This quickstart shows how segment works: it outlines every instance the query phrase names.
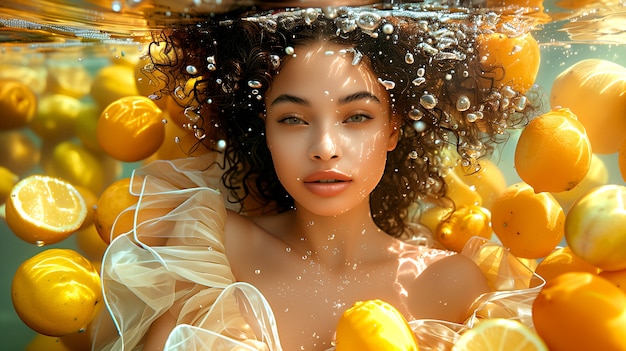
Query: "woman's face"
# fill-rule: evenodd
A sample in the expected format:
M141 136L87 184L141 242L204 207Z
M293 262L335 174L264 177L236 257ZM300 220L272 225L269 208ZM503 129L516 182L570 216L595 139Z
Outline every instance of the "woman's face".
M393 122L388 94L365 62L352 65L353 54L344 47L335 44L315 42L295 49L295 56L286 57L282 68L265 95L266 109L266 135L276 171L281 182L294 199L297 208L304 208L316 214L329 216L341 214L360 205L369 205L369 195L381 179L385 166L387 152L395 148L398 134Z

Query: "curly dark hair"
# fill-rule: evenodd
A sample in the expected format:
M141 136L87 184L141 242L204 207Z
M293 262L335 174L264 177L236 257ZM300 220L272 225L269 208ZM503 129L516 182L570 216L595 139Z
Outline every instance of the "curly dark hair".
M397 147L389 153L384 175L370 197L372 216L379 227L392 236L401 236L405 230L410 206L422 197L445 197L445 169L441 166L444 147L453 145L467 168L478 166L477 160L493 151L495 144L505 138L505 129L524 120L525 97L509 87L496 87L481 66L475 44L477 33L495 28L495 24L484 19L485 14L440 9L436 12L408 8L392 11L369 8L338 8L331 11L316 9L215 15L205 22L177 26L158 33L150 47L151 70L158 70L168 83L160 93L170 95L183 107L190 120L188 127L196 132L202 144L225 154L223 182L230 191L228 201L242 204L250 197L265 210L273 212L285 211L293 206L293 200L278 180L265 140L263 116L265 109L263 96L280 68L282 60L295 47L314 40L327 40L353 49L356 64L362 56L390 94L393 112L402 119L401 134Z

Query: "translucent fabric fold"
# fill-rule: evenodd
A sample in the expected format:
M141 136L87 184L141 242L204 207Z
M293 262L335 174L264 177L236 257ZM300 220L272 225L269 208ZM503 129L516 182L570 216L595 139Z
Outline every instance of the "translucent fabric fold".
M141 350L146 332L155 320L169 310L177 319L177 325L168 336L165 351L212 350L216 351L245 350L282 351L273 312L263 295L252 285L236 281L225 253L224 238L226 207L219 185L222 169L216 165L216 155L210 154L205 156L169 161L156 161L133 172L130 192L138 198L137 205L125 210L133 213L134 225L132 230L114 239L104 255L101 273L105 303L116 331L111 338L95 326L94 350ZM461 333L482 318L497 317L514 318L532 327L530 312L533 300L542 284L533 283L536 278L531 271L499 245L479 238L473 238L461 253L473 259L483 269L494 291L483 295L475 301L465 323L459 324L433 320L414 320L409 323L419 339L421 350L448 350Z

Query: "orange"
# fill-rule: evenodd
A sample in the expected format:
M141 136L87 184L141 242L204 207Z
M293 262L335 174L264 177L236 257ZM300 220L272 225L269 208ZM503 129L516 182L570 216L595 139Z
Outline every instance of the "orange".
M18 176L6 168L4 167L0 166L0 205L4 203L10 195L11 191L16 183L18 182L19 178Z
M477 170L468 169L462 166L460 162L456 166L455 171L468 186L476 191L482 200L482 206L488 209L490 208L497 197L506 189L507 185L506 180L502 172L495 163L487 159L481 159L479 162L480 168Z
M535 270L535 272L547 281L551 280L560 275L569 272L586 272L594 274L598 274L600 270L574 254L568 246L559 248L548 255L541 261Z
M418 351L419 349L416 338L404 317L395 307L381 300L369 300L357 302L342 314L338 323L336 333L336 351L378 351L382 350L391 351Z
M453 212L453 208L443 206L442 204L428 203L424 200L421 210L419 219L419 223L423 225L429 229L432 233L436 233L437 229L439 225L444 219L449 217Z
M620 185L604 185L591 191L574 203L567 215L564 228L566 241L573 252L578 256L591 264L604 270L619 270L626 269L626 220L626 186Z
M524 351L548 351L546 345L538 335L528 327L516 320L500 318L491 318L480 322L480 323L462 334L452 347L452 351L507 351L511 350Z
M486 239L490 239L492 235L492 231L490 223L490 213L482 207L470 205L471 206L463 206L455 210L450 217L441 222L437 228L436 235L437 240L447 249L460 252L471 237L476 236L482 237Z
M52 336L60 336L83 331L96 315L102 305L101 283L98 273L90 262L73 250L65 249L49 249L39 253L23 262L18 268L13 278L11 289L13 305L18 315L27 326L41 334Z
M538 258L546 256L558 245L564 234L564 228L565 216L563 210L553 196L549 193L535 193L532 187L524 183L517 183L508 187L494 203L491 211L492 227L495 233L504 246L508 248L513 255L525 258Z
M82 104L80 100L70 96L59 94L53 94L42 97L39 101L38 110L34 118L29 125L31 129L43 140L51 142L55 142L73 137L75 130L75 125L82 108Z
M572 350L626 350L626 294L608 281L594 274L583 272L570 272L559 276L549 281L542 289L533 303L532 310L533 323L537 332L543 339L551 351Z
M138 198L129 192L131 178L123 178L109 185L102 193L98 199L96 206L94 221L95 226L103 241L108 244L116 237L123 233L130 231L133 227L135 210L130 210L123 213L122 212L132 206L137 204ZM115 230L112 229L115 224Z
M577 62L558 75L553 83L550 95L551 106L556 107L560 106L568 108L577 116L579 121L583 124L586 130L594 152L601 154L611 154L617 151L626 134L626 79L626 68L614 62L598 59L588 59Z
M129 96L136 96L140 93L137 90L134 73L134 67L124 64L120 64L103 67L97 72L93 80L90 90L90 94L100 108L103 109L111 103L121 98Z
M531 88L534 83L539 70L540 60L540 49L538 44L531 33L524 33L518 36L512 37L499 33L488 33L486 34L479 34L476 39L478 52L481 58L482 78L481 80L483 88L489 88L493 87L498 89L505 86L509 86L513 89L521 93L525 93Z
M584 127L568 109L558 109L546 113L534 119L522 130L516 147L514 160L516 170L521 179L534 188L536 192L560 192L570 190L580 183L586 175L591 165L591 146Z
M19 181L14 187L6 204L6 221L13 233L21 239L39 246L60 242L79 229L86 217L87 213L86 205L81 195L71 184L59 179L41 175L33 175Z
M589 170L580 183L570 190L561 192L553 193L554 196L566 212L567 213L575 201L594 188L607 184L609 179L609 172L604 160L595 154L592 154L591 162Z
M134 162L142 160L156 152L162 144L165 137L165 129L162 112L149 98L138 96L120 98L112 103L102 112L97 125L97 139L101 149L115 159L126 162Z
M76 242L76 244L81 253L87 258L93 261L101 261L104 253L108 245L102 238L96 228L95 224L90 225L77 231L74 235Z
M626 139L624 139L624 140L620 146L618 152L618 164L620 172L621 175L623 180L626 181Z
M39 162L41 154L39 149L31 137L30 138L24 130L13 130L9 131L0 131L0 155L0 165L8 169L18 175L23 175L31 171Z
M625 293L626 293L626 269L622 270L616 271L603 271L598 274L601 277L609 281Z
M4 129L19 128L27 125L35 116L37 105L37 100L33 91L25 84L19 81L10 79L0 79L0 111L2 111L2 118L0 118L0 129Z

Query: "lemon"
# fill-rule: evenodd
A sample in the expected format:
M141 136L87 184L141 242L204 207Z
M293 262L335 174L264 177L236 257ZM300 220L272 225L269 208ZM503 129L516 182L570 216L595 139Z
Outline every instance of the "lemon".
M62 64L58 63L53 65L48 64L48 77L47 92L54 94L61 94L80 99L89 93L92 82L92 76L84 65L66 64Z
M90 262L75 251L67 249L49 249L41 252L23 262L18 268L13 278L11 289L12 302L16 312L25 324L39 333L50 336L61 336L84 331L102 306L102 298L100 278L97 271Z
M9 79L0 79L0 111L2 111L2 118L0 118L0 129L4 129L19 128L27 125L34 118L37 106L37 100L33 91L26 85L20 81Z
M55 141L67 139L74 136L75 130L75 124L81 111L82 105L79 100L70 96L59 94L52 94L41 98L39 102L37 114L30 124L30 128L42 139L46 141Z
M39 148L31 137L23 130L13 130L9 131L0 131L0 155L0 166L7 168L12 172L19 175L23 175L30 171L39 163L41 155Z
M54 147L48 163L44 168L49 174L63 179L75 185L83 187L95 194L99 194L102 190L104 186L104 171L99 157L95 155L80 144L68 140L58 144Z
M87 209L85 203L80 194L72 185L60 179L39 175L32 175L21 180L14 187L6 203L6 222L15 235L26 241L40 246L60 242L80 228L87 214Z
M521 323L515 320L499 318L494 318L482 321L476 326L464 332L453 346L451 351L507 351L511 350L524 351L549 351L542 339L533 331Z
M135 96L139 94L136 85L134 74L134 69L131 65L113 65L104 67L99 70L93 80L90 91L90 95L102 110L111 103L123 97L130 96Z
M343 313L339 320L336 332L336 351L378 351L382 350L389 351L415 351L419 350L416 338L408 324L400 312L391 305L383 301L377 299L375 300L359 301Z
M6 168L1 166L0 167L0 204L2 204L6 201L10 194L15 184L18 182L19 178L18 176Z

